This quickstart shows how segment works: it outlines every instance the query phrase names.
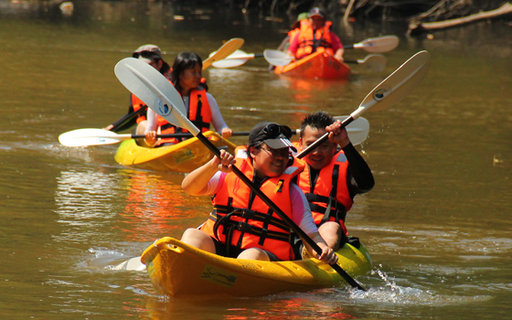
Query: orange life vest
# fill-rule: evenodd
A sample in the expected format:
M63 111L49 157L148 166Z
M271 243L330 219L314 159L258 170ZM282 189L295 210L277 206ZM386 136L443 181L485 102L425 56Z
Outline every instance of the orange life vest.
M140 113L136 120L137 124L141 122L142 121L146 120L147 108L148 108L146 104L141 100L137 97L135 95L131 94L131 102L133 110L133 112L136 112L142 108L146 109Z
M212 116L210 106L207 97L206 90L198 88L190 91L188 110L187 117L193 124L203 132L209 131ZM174 126L168 122L162 117L158 115L158 125L161 131L160 134L170 134L175 133L188 132L188 130ZM182 138L166 138L158 140L157 145L160 145L164 143L177 143L183 140Z
M347 177L348 161L342 150L335 154L330 163L325 167L321 169L316 181L312 181L312 177L310 174L310 166L306 165L305 169L300 174L298 180L298 185L305 194L310 206L314 220L317 225L326 221L334 221L339 223L348 236L347 230L344 223L347 211L353 206L353 200L350 196L347 184Z
M325 26L313 32L312 26L310 20L302 20L300 30L298 42L298 48L295 56L299 59L317 51L317 48L321 48L332 55L333 54L332 45L332 41L330 31L331 21L326 21Z
M200 229L227 246L228 257L230 253L230 247L235 247L239 249L258 248L271 252L282 260L294 260L295 256L291 243L293 239L290 227L258 197L254 195L250 188L245 184L233 173L228 173L219 192L213 198L214 211L210 215L206 223ZM304 165L295 158L293 164L286 169L284 173L277 177L269 178L262 183L260 190L272 200L288 217L292 218L292 207L290 199L290 183L303 170ZM254 176L254 169L245 147L240 147L235 150L236 158L236 166L252 181Z

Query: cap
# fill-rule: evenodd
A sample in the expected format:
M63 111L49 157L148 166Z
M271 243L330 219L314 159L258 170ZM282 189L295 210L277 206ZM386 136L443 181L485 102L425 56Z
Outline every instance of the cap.
M289 148L296 152L297 150L289 140L291 136L292 132L289 127L277 124L277 123L265 121L259 123L252 128L249 135L249 144L251 145L259 142L263 142L269 146L269 147L274 149Z
M314 16L319 16L325 19L326 17L326 15L324 11L317 7L313 7L309 12L308 17L310 18Z
M134 51L133 56L134 57L144 61L144 62L149 63L155 58L159 58L162 59L162 55L161 50L158 46L150 44L145 45L141 46Z
M303 12L299 14L297 18L297 21L302 21L300 20L308 19L309 15L309 13L305 12Z
M309 13L307 12L301 12L297 17L297 19L292 26L291 29L295 29L300 27L300 21L306 19L308 19L309 15Z

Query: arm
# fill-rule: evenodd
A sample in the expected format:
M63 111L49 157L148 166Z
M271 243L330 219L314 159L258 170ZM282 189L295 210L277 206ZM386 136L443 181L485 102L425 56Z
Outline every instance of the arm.
M309 205L305 196L301 189L295 184L290 184L290 195L292 206L292 219L323 251L318 255L308 244L304 243L310 255L326 263L336 263L338 257L331 248L329 248L319 233L312 216Z
M145 143L149 146L153 146L156 144L157 138L158 121L157 117L158 115L152 109L148 109L147 114L147 125L144 133L146 137L145 139Z
M186 192L192 195L198 196L207 194L209 180L219 171L226 172L231 172L231 166L235 163L234 158L232 155L221 149L220 154L220 160L218 157L214 156L209 162L193 171L185 177L182 183L182 189Z
M299 33L297 33L293 38L288 49L287 54L296 58L296 54L298 47Z
M374 187L375 183L373 175L368 165L362 156L358 152L352 144L350 144L343 148L343 150L349 163L349 169L352 176L355 181L356 185L350 184L349 188L354 195L368 192Z
M227 139L227 138L231 137L232 133L232 131L227 125L224 120L220 111L217 103L213 96L211 94L207 93L208 102L209 104L212 117L212 123L216 131L221 133L223 138Z
M351 189L352 194L358 194L370 191L374 186L375 182L370 168L363 158L351 143L345 128L341 129L341 121L338 121L327 127L325 131L330 132L329 137L330 141L338 144L342 148L349 163L349 169L355 181L355 185L348 184Z
M342 61L343 61L344 48L338 36L331 31L330 33L332 42L332 49L335 54L334 56L337 60Z

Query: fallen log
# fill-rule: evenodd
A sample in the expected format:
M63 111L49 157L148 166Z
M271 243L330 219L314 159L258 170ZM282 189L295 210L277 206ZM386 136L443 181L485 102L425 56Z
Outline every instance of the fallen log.
M505 14L512 13L512 4L507 2L504 5L497 9L485 12L482 12L464 17L442 21L432 22L427 22L423 23L418 20L414 20L409 23L409 29L408 33L414 32L418 32L422 30L442 29L451 27L471 22L478 20L492 18Z

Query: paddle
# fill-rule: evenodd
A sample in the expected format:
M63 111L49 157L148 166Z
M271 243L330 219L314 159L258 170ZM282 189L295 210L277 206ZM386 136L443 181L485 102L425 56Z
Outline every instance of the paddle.
M346 49L357 49L361 48L366 51L372 53L379 53L391 51L398 46L399 40L397 36L382 36L384 37L370 38L355 44L342 46ZM214 62L213 65L216 68L231 68L240 66L253 59L264 56L263 54L255 54L253 53L249 54L241 50L236 50L236 51L222 60ZM385 57L380 56L383 61L377 62L377 60L373 63L376 65L368 65L369 69L377 72L382 71L385 65ZM356 63L361 64L366 63L366 61L371 55L362 60L350 61L343 61L346 63ZM278 66L288 64L289 62L282 64L275 64L270 62L266 56L265 57L270 64ZM212 52L210 56L217 53L216 52ZM370 64L373 61L369 61Z
M263 54L255 54L253 53L249 54L241 50L236 50L236 51L227 57L222 60L217 61L212 64L213 67L218 68L231 68L240 66L244 64L248 61L254 59L254 58L263 57ZM211 55L216 54L216 52L212 52Z
M244 44L244 40L240 38L233 38L228 41L223 45L216 51L214 52L205 60L203 62L202 70L204 70L214 63L216 61L224 59L241 47ZM117 132L122 126L136 118L142 113L146 111L147 107L130 113L125 115L121 118L109 126L113 126L108 130L112 131Z
M202 70L204 70L210 66L213 63L220 60L224 59L237 50L244 44L244 40L240 38L233 38L227 42L221 47L213 54L209 54L211 55L204 61L203 60L203 65Z
M115 144L125 140L132 139L145 138L145 135L123 134L117 134L111 131L100 129L89 128L85 129L78 129L64 133L59 136L59 142L63 145L69 147L81 147L105 145ZM347 127L347 132L353 145L361 144L366 138L369 132L369 123L365 118L360 118L350 124L350 127ZM190 133L175 133L173 134L167 134L157 135L157 138L190 138L194 136ZM249 131L243 131L241 132L233 132L233 136L249 136ZM296 129L292 134L300 134L300 129ZM342 120L348 117L346 116L338 116Z
M430 54L426 51L420 51L410 58L372 90L365 98L353 113L341 123L343 128L359 117L365 112L370 109L381 110L388 108L401 100L414 89L425 76L430 66ZM297 155L297 158L302 158L328 139L329 132L324 135Z
M353 60L343 60L344 63L364 65L370 70L375 72L379 72L383 70L386 64L386 58L379 54L370 54L363 59ZM277 66L281 66L288 65L293 59L293 57L284 52L276 50L270 49L266 49L264 52L264 56L267 61L272 65Z
M343 48L346 49L362 49L367 52L374 53L380 53L387 52L393 50L397 47L399 43L399 37L392 35L390 36L384 36L375 38L371 38L364 40L359 43L354 44L350 45L344 45Z
M115 71L116 75L123 85L147 104L151 108L170 123L185 128L193 134L213 153L219 158L220 152L181 111L186 109L178 92L157 71L138 59L130 58L125 58L116 64ZM323 252L319 246L274 203L239 170L236 166L232 166L232 171L244 183L284 221L285 221L294 232L317 253ZM366 290L360 285L337 264L330 264L333 269L348 283L353 287L363 290Z

